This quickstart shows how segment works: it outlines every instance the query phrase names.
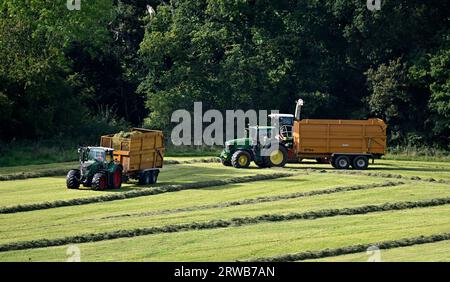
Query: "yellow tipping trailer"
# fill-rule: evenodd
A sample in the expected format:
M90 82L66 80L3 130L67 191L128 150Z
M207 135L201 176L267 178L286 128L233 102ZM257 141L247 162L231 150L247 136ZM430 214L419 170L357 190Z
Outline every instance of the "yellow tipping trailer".
M310 158L324 159L329 161L333 167L340 169L347 169L351 166L356 169L366 169L369 164L369 159L379 158L386 153L386 133L387 125L382 119L375 118L364 120L339 120L317 119L301 119L301 110L304 103L302 99L299 99L296 104L293 126L293 153L297 159Z
M337 168L345 169L351 166L358 169L363 169L367 168L369 158L378 158L386 153L386 130L387 126L383 120L379 119L357 120L336 120L314 119L295 120L293 133L294 141L294 150L298 158L329 158L333 166Z
M129 178L138 179L140 184L146 185L156 183L160 171L159 169L163 167L164 151L164 136L162 131L150 130L138 128L133 128L130 132L101 136L101 146L115 149L113 151L114 160L123 165L123 175Z

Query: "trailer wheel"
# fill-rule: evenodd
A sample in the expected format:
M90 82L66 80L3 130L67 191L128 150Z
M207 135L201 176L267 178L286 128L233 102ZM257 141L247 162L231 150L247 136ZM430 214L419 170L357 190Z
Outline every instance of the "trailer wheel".
M333 168L337 169L336 162L335 163L336 159L335 158L331 158L331 159L330 163Z
M158 172L153 170L142 171L139 177L139 185L148 185L155 184L157 181L158 176Z
M75 169L69 171L66 178L66 184L68 189L78 189L80 185L80 181L81 175L80 171Z
M112 185L114 189L120 189L122 184L122 169L119 165L114 171L112 177Z
M362 170L367 169L368 165L369 165L369 161L368 157L364 156L359 156L355 157L352 163L352 167L355 169Z
M342 155L337 157L336 157L335 161L335 165L337 169L348 169L350 166L350 158L348 156Z
M96 173L93 178L92 183L92 189L95 190L106 190L108 187L108 183L106 174L102 173Z
M251 160L251 155L247 152L242 150L238 150L233 154L231 162L234 168L245 168L249 167Z
M152 184L156 184L157 182L158 177L159 173L159 171L157 170L156 170L152 171L151 185Z
M149 171L143 171L140 173L139 180L139 185L149 185L151 181L150 176L151 178Z

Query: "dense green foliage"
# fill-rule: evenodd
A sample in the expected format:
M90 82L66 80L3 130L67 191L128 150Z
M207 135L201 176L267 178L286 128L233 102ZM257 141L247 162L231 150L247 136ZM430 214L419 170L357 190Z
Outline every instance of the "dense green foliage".
M0 136L1 140L76 137L82 142L96 140L98 134L115 131L130 124L169 130L171 113L179 108L192 109L194 101L202 101L204 109L276 109L292 114L295 100L300 97L305 100L304 118L357 118L380 117L389 123L390 145L433 146L448 149L450 132L450 61L449 2L440 0L420 1L384 0L380 11L368 11L365 1L353 0L200 0L196 1L118 0L82 1L81 11L66 10L66 1L32 0L13 0L0 2ZM149 15L146 5L151 5L157 13Z

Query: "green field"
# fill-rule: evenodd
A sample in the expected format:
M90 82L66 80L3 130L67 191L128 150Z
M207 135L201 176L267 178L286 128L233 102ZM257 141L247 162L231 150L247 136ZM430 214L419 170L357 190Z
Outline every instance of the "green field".
M375 245L388 241L393 241L389 248L381 250L381 259L388 261L449 261L450 239L435 236L450 233L450 163L413 161L380 160L367 171L337 171L326 165L319 165L312 162L289 164L283 169L259 169L255 167L239 170L211 162L206 163L200 158L179 157L169 159L179 163L166 165L160 175L159 183L152 187L141 187L132 182L115 191L66 190L64 176L57 173L53 176L26 178L28 172L65 170L73 163L0 168L0 176L23 174L25 179L0 180L0 261L67 261L67 246L74 245L80 249L82 261L225 261L248 260L367 261L369 254L357 250L356 246ZM307 254L316 254L316 259L301 259ZM111 197L132 194L132 198ZM429 241L422 240L420 236L431 236ZM33 207L29 212L22 209L28 206ZM64 206L58 205L63 200Z

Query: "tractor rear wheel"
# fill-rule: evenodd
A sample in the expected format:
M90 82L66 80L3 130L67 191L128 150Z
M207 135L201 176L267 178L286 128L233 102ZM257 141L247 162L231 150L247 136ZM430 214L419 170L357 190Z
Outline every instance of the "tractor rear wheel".
M81 174L79 170L77 170L73 169L75 170L70 170L67 175L66 180L67 188L70 189L78 189L80 186L80 182Z
M241 150L237 151L233 154L231 162L234 168L245 168L249 167L251 160L251 154L246 151Z
M270 153L268 158L270 166L279 167L284 167L286 164L288 160L288 154L287 149L283 146L279 145L277 149L273 149Z
M108 188L108 184L107 177L105 173L96 173L93 178L92 183L92 189L95 190L105 190Z
M119 166L117 166L114 171L112 177L112 187L115 189L120 189L122 184L122 168Z

